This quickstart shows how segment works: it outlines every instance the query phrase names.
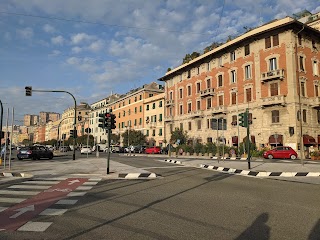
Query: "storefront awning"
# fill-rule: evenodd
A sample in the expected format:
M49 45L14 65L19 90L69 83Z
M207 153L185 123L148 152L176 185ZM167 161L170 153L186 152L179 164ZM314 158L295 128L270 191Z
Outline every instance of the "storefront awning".
M269 144L283 144L283 135L276 134L278 135L271 135L269 138Z
M306 145L315 145L317 144L315 140L312 136L307 135L303 135L303 144Z

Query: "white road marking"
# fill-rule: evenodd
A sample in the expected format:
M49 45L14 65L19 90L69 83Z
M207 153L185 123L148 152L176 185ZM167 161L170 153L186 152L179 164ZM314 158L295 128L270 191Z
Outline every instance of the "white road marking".
M30 231L39 232L43 232L53 223L51 222L32 222L30 221L28 222L19 228L17 231Z
M68 179L65 177L58 177L54 178L35 178L35 180L44 180L47 181L45 180L50 181L62 181Z
M70 197L74 197L83 196L87 193L85 192L71 192L66 196Z
M14 185L7 188L20 189L48 189L52 186L38 186L30 185L32 186L26 185Z
M87 182L83 183L84 187L85 185L89 186L87 185L92 186L98 184L98 182Z
M101 181L101 178L91 178L87 181Z
M64 214L68 209L58 209L48 208L46 209L39 214L39 215L50 216L55 216Z
M0 212L1 212L7 209L7 207L0 207Z
M0 190L0 194L7 195L9 194L14 195L36 195L41 192L39 191L17 191L11 190L13 191L9 190Z
M78 200L74 200L62 199L64 200L60 200L54 204L65 205L72 205L76 204Z
M89 190L93 188L92 186L80 186L75 189L77 190Z
M29 184L34 184L47 185L56 184L60 182L58 181L26 181L22 183Z
M19 203L27 199L23 198L0 198L0 202L5 203Z
M12 218L16 218L25 213L29 211L33 211L35 210L34 205L29 205L29 206L21 208L15 210L13 210L17 212L17 213L9 217Z

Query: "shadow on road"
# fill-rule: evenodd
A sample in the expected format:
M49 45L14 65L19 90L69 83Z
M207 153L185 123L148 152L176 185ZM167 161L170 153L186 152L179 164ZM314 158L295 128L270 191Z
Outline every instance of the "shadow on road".
M269 214L267 213L262 213L262 214L258 216L254 222L243 232L234 240L256 240L258 239L261 240L266 240L270 238L270 227L266 224L269 218Z
M320 238L320 220L319 218L316 224L315 224L310 233L308 237L308 240L319 240Z

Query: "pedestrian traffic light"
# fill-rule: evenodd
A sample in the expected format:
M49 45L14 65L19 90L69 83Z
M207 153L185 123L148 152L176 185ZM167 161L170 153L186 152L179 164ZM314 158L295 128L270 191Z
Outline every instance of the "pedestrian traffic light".
M98 127L102 128L103 130L105 127L105 114L99 114L98 117L99 115L98 123L99 121Z
M70 130L70 137L75 138L77 138L77 130Z
M5 134L4 135L4 131L0 131L0 139L4 138Z
M239 126L241 126L247 128L248 126L248 113L246 112L242 112L244 113L240 113L239 116Z
M25 88L26 92L26 96L32 96L32 86L26 86Z
M116 127L116 123L115 118L116 120L116 115L115 114L111 114L111 129L115 129Z

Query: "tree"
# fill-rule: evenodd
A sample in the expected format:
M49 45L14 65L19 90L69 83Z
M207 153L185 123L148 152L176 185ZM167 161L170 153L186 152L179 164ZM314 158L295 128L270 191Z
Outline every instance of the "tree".
M187 63L196 58L200 56L200 53L196 52L191 53L193 54L186 54L184 58L183 59L183 64Z
M146 137L141 131L137 131L132 129L128 130L127 130L121 135L123 139L123 144L126 145L128 144L128 135L129 137L129 145L145 145L146 143Z
M83 135L78 137L77 138L77 144L87 145L87 140L88 136L87 135ZM89 139L88 144L91 146L95 145L94 144L94 139L93 135L89 135Z
M30 145L33 143L28 139L23 139L22 144L25 145Z
M168 72L172 70L171 68L168 68L167 71Z
M206 53L214 49L215 48L216 48L222 45L222 43L217 42L213 42L212 44L208 46L204 49L204 53Z
M120 142L120 134L113 134L112 132L111 137L111 143L114 144L119 144Z
M180 141L179 144L185 144L186 142L187 137L188 139L187 132L188 131L183 132L183 130L179 129L174 130L171 134L171 140L170 138L171 143L175 143L179 140Z

